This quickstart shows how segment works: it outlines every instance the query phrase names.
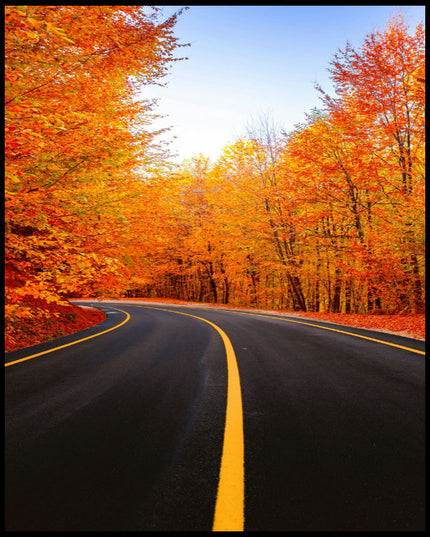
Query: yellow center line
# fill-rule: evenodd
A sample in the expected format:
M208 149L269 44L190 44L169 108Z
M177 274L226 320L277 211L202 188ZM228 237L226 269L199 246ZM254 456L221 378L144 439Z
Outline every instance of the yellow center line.
M420 354L425 355L424 351L419 350L409 347L399 345L382 340L377 339L362 335L342 330L319 325L302 321L299 321L276 316L272 316L254 313L251 313L236 311L233 312L236 313L246 315L257 316L265 318L280 320L286 322L296 323L309 326L340 333L372 341L386 345L398 348Z
M19 359L9 362L5 363L5 367L7 367L20 362L26 361L45 354L50 353L63 348L82 342L109 332L118 328L126 323L130 319L130 315L126 312L117 308L110 308L121 312L126 315L126 319L119 324L113 327L93 335L77 340L67 344L63 345L41 352Z
M226 416L221 464L213 525L213 531L244 531L244 453L243 416L240 379L237 362L234 350L230 340L223 330L209 320L190 314L173 310L144 306L135 306L143 308L175 313L195 318L205 322L214 328L221 335L226 351L228 377L227 384L227 393Z

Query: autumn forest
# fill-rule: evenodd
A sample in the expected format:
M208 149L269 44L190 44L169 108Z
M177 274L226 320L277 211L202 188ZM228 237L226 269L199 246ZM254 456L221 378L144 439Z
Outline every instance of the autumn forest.
M213 163L203 154L178 164L173 163L151 125L157 114L156 103L141 97L144 85L162 84L173 62L186 61L187 46L179 43L173 32L180 13L166 20L160 17L159 9L139 6L84 6L62 6L5 6L5 247L6 349L18 348L29 325L47 326L68 314L76 315L68 300L77 297L140 297L179 300L295 312L321 312L351 314L423 314L425 301L424 179L425 175L425 37L422 25L411 30L399 16L387 22L385 29L367 36L359 48L339 43L339 53L326 61L336 95L316 86L322 103L289 133L276 126L276 118L261 117Z

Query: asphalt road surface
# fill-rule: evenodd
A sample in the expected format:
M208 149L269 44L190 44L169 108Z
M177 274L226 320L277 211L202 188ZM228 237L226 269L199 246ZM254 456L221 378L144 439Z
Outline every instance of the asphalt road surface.
M117 303L98 304L108 314L105 322L71 336L5 354L5 527L6 531L219 531L214 521L216 509L231 528L247 531L423 531L425 527L425 393L424 342L392 335L303 319L203 308ZM221 486L221 467L227 479ZM228 465L229 449L235 462ZM227 429L230 412L234 425ZM237 379L230 368L237 367Z

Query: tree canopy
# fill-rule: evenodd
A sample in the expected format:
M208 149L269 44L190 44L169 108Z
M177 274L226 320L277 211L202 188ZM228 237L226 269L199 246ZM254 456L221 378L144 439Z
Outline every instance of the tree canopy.
M267 118L226 148L215 164L202 155L176 166L162 156L151 122L157 114L154 103L139 96L146 84L161 84L180 46L173 31L179 13L163 22L158 7L126 6L5 6L5 173L6 311L9 324L35 316L35 307L65 303L72 296L150 296L301 311L355 313L424 311L425 50L422 24L412 34L401 18L391 19L384 31L369 34L360 48L354 49L348 44L329 62L336 95L330 96L320 87L321 109L312 111L294 131L285 134Z

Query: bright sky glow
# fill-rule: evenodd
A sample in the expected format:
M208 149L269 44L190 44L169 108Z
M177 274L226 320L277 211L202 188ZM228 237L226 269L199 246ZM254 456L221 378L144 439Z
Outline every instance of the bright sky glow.
M425 21L425 6L232 6L216 6L192 6L181 14L175 27L174 34L181 43L190 43L191 47L179 48L175 57L186 56L190 59L174 63L164 81L168 84L164 88L145 86L142 90L142 97L159 99L155 113L167 116L153 123L153 129L170 126L172 131L162 139L171 140L170 151L177 154L175 160L179 162L201 153L215 161L223 147L246 133L247 125L267 114L282 130L291 131L297 123L305 122L305 114L322 105L315 87L316 82L329 94L334 95L327 68L338 49L343 50L348 40L353 47L361 47L366 36L374 31L383 31L391 17L402 14L412 33L418 23ZM162 6L163 20L183 6Z

